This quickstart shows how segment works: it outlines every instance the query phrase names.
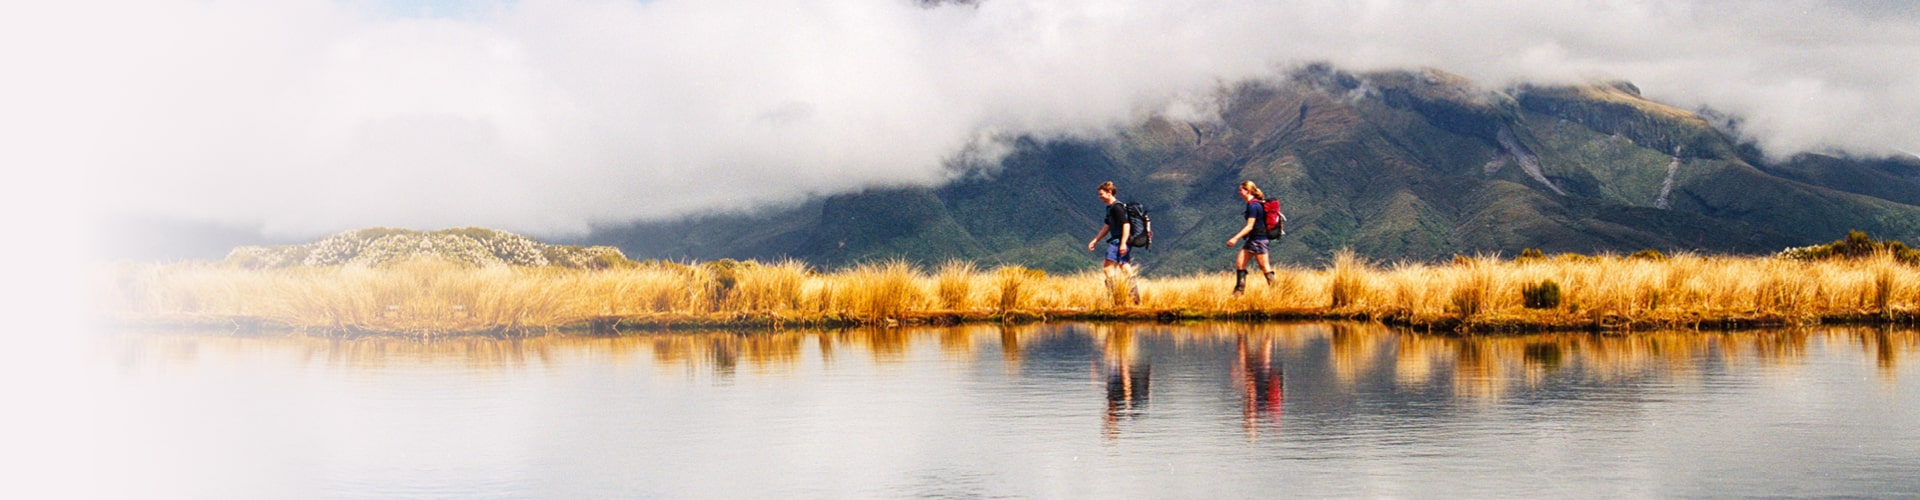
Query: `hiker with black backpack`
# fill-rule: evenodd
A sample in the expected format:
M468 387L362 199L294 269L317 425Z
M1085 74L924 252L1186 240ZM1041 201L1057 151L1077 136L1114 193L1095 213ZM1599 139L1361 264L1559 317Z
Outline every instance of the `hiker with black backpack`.
M1102 229L1087 245L1088 251L1094 251L1098 243L1104 238L1108 243L1102 268L1109 290L1120 280L1125 278L1129 285L1129 294L1136 305L1139 301L1138 285L1132 281L1135 271L1132 265L1132 247L1143 247L1150 244L1151 231L1145 225L1145 210L1137 204L1121 203L1117 198L1117 189L1112 181L1107 181L1097 187L1098 196L1106 206ZM1134 220L1141 220L1137 225Z
M1247 263L1250 258L1256 258L1268 284L1272 286L1275 276L1269 261L1269 241L1284 234L1285 215L1281 212L1278 200L1267 200L1263 193L1253 181L1248 180L1240 183L1238 192L1245 202L1244 213L1247 221L1242 229L1227 240L1226 245L1231 247L1245 239L1244 244L1238 253L1235 263L1236 279L1232 294L1238 296L1244 292L1247 273Z

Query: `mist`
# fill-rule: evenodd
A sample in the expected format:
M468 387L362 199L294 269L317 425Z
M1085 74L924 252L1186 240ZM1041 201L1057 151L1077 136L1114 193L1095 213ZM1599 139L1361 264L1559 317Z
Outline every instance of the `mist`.
M960 162L992 160L1010 137L1097 137L1153 113L1204 119L1213 91L1226 82L1280 75L1305 63L1325 62L1346 70L1430 67L1461 74L1487 86L1628 79L1657 101L1739 117L1740 133L1774 156L1810 151L1878 156L1920 149L1920 8L1894 1L1515 1L993 0L926 5L910 0L784 2L767 0L529 1L492 3L153 0L15 7L1 24L9 62L7 136L21 141L5 160L70 188L39 190L42 204L97 220L133 217L250 228L281 239L376 225L421 228L483 226L551 237L583 234L595 225L710 211L740 210L874 185L937 184L955 176Z

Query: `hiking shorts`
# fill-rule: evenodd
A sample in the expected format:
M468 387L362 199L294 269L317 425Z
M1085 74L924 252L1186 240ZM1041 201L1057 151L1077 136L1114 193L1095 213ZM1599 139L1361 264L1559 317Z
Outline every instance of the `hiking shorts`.
M1250 237L1245 240L1242 247L1243 250L1256 255L1264 255L1269 253L1269 238L1254 238Z
M1108 242L1105 257L1107 261L1115 262L1121 264L1130 264L1133 253L1139 250L1131 247L1126 255L1120 255L1118 252L1119 247L1118 243Z

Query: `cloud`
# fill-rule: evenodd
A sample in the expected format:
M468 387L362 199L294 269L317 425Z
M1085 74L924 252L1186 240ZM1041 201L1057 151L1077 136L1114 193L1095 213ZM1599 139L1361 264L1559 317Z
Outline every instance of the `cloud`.
M58 172L90 213L261 225L272 234L313 234L372 225L426 228L479 225L546 235L579 234L594 224L754 206L878 184L942 182L959 155L996 150L994 140L1017 135L1092 136L1150 112L1204 113L1194 99L1225 81L1266 76L1316 60L1355 70L1431 66L1490 84L1629 79L1654 99L1741 116L1743 129L1775 154L1816 149L1875 154L1920 148L1920 43L1920 13L1903 2L1546 0L1521 2L1192 0L1002 0L926 5L910 0L778 0L528 1L458 5L443 17L413 2L155 0L57 3L3 18L7 60L20 61L2 94L14 110L6 132L29 146L10 153L9 163Z

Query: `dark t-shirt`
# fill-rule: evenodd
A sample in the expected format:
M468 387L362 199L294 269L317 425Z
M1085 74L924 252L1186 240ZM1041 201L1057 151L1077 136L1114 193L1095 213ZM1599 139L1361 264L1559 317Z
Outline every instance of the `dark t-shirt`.
M1117 243L1122 236L1123 228L1128 220L1124 204L1119 202L1115 202L1107 207L1105 220L1109 233L1107 241L1110 243Z
M1260 200L1248 200L1245 212L1245 217L1255 221L1255 225L1254 229L1250 231L1248 237L1258 239L1266 239L1269 237L1264 232L1265 216L1263 205L1264 202Z

